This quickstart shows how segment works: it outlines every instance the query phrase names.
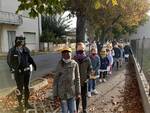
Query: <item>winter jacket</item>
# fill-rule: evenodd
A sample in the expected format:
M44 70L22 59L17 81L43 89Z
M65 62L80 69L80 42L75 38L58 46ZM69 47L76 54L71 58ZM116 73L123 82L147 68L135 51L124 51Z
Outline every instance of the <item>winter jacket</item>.
M56 68L56 74L54 78L53 89L53 96L56 97L54 96L58 96L63 100L64 100L77 96L75 95L79 95L81 93L80 86L80 79L79 68L77 62L76 62L73 60L72 60L68 63L66 63L62 60L61 59L58 63L57 67Z
M91 55L90 57L92 65L92 69L96 72L96 75L98 75L98 71L100 67L100 58L97 54L94 59Z
M122 48L120 48L120 54L121 52L120 57L120 58L124 58L124 49Z
M124 48L124 54L131 54L132 56L132 51L130 46L128 45L127 44Z
M83 86L86 81L87 83L87 81L89 78L92 71L92 66L91 61L89 57L86 57L86 58L79 62L76 58L74 58L77 62L79 66L80 77L81 85Z
M31 56L30 57L30 52L28 48L27 47L23 47L22 50L22 52L20 52L19 48L18 48L14 46L14 47L11 48L8 53L7 58L7 62L11 70L17 71L19 69L23 69L29 67L30 64L32 64L34 68L35 71L36 69L36 65Z
M105 70L107 69L107 66L109 66L109 61L107 57L101 58L103 57L100 57L101 65L100 64L100 69Z
M121 52L119 48L114 47L114 58L120 58L121 56Z
M112 65L113 65L113 57L111 53L110 52L107 56L108 60L109 60L109 64Z

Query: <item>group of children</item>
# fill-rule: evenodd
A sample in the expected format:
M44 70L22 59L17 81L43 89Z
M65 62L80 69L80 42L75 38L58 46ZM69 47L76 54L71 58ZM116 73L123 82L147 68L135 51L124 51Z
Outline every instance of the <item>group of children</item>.
M97 52L97 48L95 48L95 47L91 49L91 52L90 57L93 69L93 73L92 73L88 83L88 97L91 97L92 94L98 94L97 90L96 92L96 86L95 88L96 82L97 77L100 83L105 82L106 82L106 79L107 75L112 75L112 69L115 69L115 67L118 71L119 67L121 67L124 60L124 47L122 43L117 43L114 45L111 44L113 43L107 43L109 44L105 44L107 45L101 49L99 53ZM93 77L94 76L96 77Z
M76 48L76 53L74 57L73 58L71 52L71 48L67 47L63 48L61 52L62 56L59 62L58 63L56 70L56 74L54 78L53 91L54 101L56 100L60 100L62 113L76 113L78 112L80 100L82 100L82 107L83 113L87 113L87 105L88 101L87 97L91 97L92 94L99 94L96 90L96 82L97 78L98 78L100 82L106 82L106 75L108 74L112 75L112 68L117 64L118 68L122 61L123 51L121 53L121 48L119 48L117 43L113 48L112 43L107 44L107 46L102 48L98 53L97 48L98 47L93 46L90 51L90 55L86 55L86 52L84 43L80 42L78 42Z

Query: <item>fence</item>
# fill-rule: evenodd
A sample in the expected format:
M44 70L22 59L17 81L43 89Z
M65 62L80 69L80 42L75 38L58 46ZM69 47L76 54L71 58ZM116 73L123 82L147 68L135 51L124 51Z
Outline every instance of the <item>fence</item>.
M135 39L131 40L131 45L133 53L137 61L138 62L141 69L145 75L146 78L149 84L150 84L150 38L146 38L144 37L140 39Z

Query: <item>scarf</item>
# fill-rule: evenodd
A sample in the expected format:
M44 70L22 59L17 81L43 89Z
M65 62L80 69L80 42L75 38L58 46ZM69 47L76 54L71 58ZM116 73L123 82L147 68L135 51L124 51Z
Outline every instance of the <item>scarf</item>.
M83 53L82 54L77 52L76 56L75 54L75 59L80 63L86 58L88 57Z

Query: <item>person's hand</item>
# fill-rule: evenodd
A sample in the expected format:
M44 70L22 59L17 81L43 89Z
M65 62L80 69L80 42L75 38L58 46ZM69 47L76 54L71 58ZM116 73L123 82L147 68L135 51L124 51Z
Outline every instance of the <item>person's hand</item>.
M59 96L55 96L54 99L54 104L56 108L60 106L60 97Z
M81 97L81 95L79 93L77 96L76 94L76 99L80 99Z

